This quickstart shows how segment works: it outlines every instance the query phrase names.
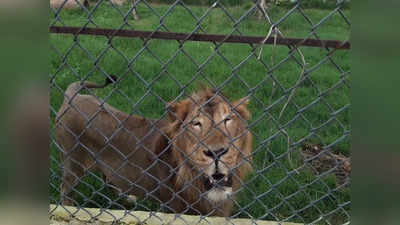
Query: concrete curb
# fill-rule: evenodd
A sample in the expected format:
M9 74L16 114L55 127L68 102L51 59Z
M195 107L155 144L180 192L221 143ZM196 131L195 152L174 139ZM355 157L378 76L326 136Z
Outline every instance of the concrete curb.
M190 224L209 225L225 225L229 224L240 225L247 225L251 224L264 225L301 225L297 223L283 222L279 223L274 221L266 221L246 219L228 219L221 217L206 217L185 215L161 213L157 212L132 211L118 210L113 210L94 208L79 208L68 206L54 205L50 205L49 211L50 221L50 225L63 225L67 224L82 225L92 224L101 225L115 224L128 225L162 225L166 224L171 225L186 225Z

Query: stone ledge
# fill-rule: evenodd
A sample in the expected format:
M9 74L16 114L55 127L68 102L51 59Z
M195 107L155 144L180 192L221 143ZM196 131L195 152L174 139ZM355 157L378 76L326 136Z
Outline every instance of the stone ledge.
M268 221L245 219L228 219L221 217L206 217L187 215L170 214L155 212L135 211L115 210L92 208L80 208L68 206L54 205L50 205L49 211L50 221L50 225L63 225L67 224L80 225L96 224L97 225L119 224L124 225L162 225L166 224L171 225L187 225L191 224L208 225L223 225L227 224L234 225L246 225L250 224L265 225L301 225L297 223L283 222Z

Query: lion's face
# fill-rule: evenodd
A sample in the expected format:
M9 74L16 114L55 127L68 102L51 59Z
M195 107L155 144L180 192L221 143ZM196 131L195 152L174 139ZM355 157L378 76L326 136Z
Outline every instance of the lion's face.
M200 185L199 189L206 192L205 196L211 201L218 202L227 199L232 192L233 182L234 176L240 176L234 173L243 163L243 158L248 157L250 153L250 149L244 149L244 143L248 138L249 133L246 129L249 117L249 113L246 108L247 100L242 99L231 104L225 97L216 94L209 90L195 94L190 98L177 103L170 108L173 114L171 117L175 124L176 129L172 138L173 147L173 151L179 156L177 162L179 169L182 174L186 172L189 168L192 174L186 178L197 179ZM186 179L183 174L181 179Z

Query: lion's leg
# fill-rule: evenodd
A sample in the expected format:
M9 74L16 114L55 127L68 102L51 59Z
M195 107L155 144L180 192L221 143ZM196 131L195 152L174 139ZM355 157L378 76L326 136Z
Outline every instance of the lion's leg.
M103 173L103 181L106 186L114 193L119 196L122 196L123 194L123 190L112 183L107 177L105 173ZM123 202L129 206L130 206L136 203L137 197L138 196L132 195L124 195Z
M90 5L89 0L84 0L84 6L87 8L89 8Z
M261 8L259 12L258 13L258 19L261 19L259 20L263 19L264 15L265 13L266 15L266 9L268 8L267 1L268 0L262 0L259 4L260 8Z
M84 176L84 171L81 165L77 164L79 163L75 163L70 159L68 160L63 162L64 166L63 170L63 174L62 181L60 189L61 191L61 195L62 203L65 205L74 205L73 200L73 194L74 188L78 186L79 184L80 179Z
M73 205L73 199L72 194L74 189L79 183L79 179L83 177L84 173L83 167L84 165L75 160L79 158L81 162L85 159L85 155L81 155L77 154L82 150L76 147L76 140L75 135L66 129L67 125L62 120L56 127L55 131L56 141L59 147L61 163L63 171L62 180L60 187L60 192L61 200L64 205Z
M231 215L232 213L233 205L233 201L231 200L226 200L223 204L221 208L220 216L225 217L227 217Z
M134 7L133 11L132 12L134 19L135 20L139 20L139 17L137 11L136 0L132 0L132 7Z

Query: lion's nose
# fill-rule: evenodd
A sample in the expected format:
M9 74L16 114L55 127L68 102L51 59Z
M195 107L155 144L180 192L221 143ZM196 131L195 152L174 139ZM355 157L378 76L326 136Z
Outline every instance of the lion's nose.
M204 154L208 157L212 158L213 159L218 159L222 156L228 152L228 148L221 148L215 151L209 151L211 150L204 151Z
M224 174L220 173L216 173L212 175L212 178L217 181L223 180L222 179L226 176Z

